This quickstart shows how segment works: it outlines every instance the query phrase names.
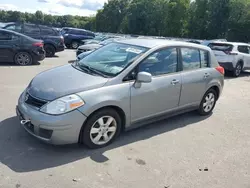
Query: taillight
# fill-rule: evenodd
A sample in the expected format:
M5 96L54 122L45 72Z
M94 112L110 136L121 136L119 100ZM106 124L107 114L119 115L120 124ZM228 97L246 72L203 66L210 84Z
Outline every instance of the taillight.
M225 51L224 52L228 55L238 55L238 53L237 52Z
M32 45L38 47L43 47L45 45L41 42L35 42L37 43L33 43Z
M215 68L217 71L224 75L225 73L225 71L223 67L221 66L219 66Z
M64 37L63 36L59 37L61 38L61 43L64 43Z

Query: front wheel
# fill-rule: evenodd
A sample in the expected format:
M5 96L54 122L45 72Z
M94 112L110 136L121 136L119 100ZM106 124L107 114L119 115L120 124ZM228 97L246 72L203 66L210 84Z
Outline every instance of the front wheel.
M71 45L72 49L77 49L79 47L79 43L77 41L73 41Z
M83 125L82 132L81 131L80 141L86 145L88 147L93 149L95 148L99 148L104 147L108 145L113 142L114 139L120 134L121 130L121 126L122 124L121 119L119 115L114 109L110 108L106 108L106 109L101 110L94 113L87 121L85 125Z
M15 55L14 60L15 64L23 66L30 65L32 64L33 60L31 55L27 52L19 52Z
M217 98L217 94L215 90L213 89L209 89L203 97L203 98L200 104L198 111L200 115L205 116L211 114L216 104Z

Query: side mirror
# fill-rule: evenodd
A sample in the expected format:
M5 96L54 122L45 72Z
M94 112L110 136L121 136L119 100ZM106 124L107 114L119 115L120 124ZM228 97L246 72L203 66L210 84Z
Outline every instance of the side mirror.
M148 83L152 82L152 75L150 73L146 72L140 72L137 74L137 78L136 81L140 83Z

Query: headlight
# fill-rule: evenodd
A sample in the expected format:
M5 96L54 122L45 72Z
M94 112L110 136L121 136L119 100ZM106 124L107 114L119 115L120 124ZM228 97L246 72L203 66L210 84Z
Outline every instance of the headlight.
M41 111L45 113L53 115L57 115L69 112L84 105L84 102L79 96L75 95L69 95L55 100L47 104L41 108Z

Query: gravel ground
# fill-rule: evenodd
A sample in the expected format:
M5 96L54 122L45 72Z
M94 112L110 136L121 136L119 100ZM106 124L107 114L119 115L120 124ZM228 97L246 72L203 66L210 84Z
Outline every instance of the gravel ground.
M89 150L79 145L59 146L54 146L43 144L26 133L20 126L15 114L15 105L20 94L35 75L47 69L65 64L75 58L75 51L68 50L58 53L57 57L45 59L41 64L27 67L19 67L8 64L0 65L0 168L0 188L98 188L183 188L195 187L204 188L250 188L250 99L249 95L250 87L250 73L245 73L238 79L226 78L223 94L218 102L213 114L209 117L200 117L194 112L178 116L125 133L115 142L111 146L96 150Z

